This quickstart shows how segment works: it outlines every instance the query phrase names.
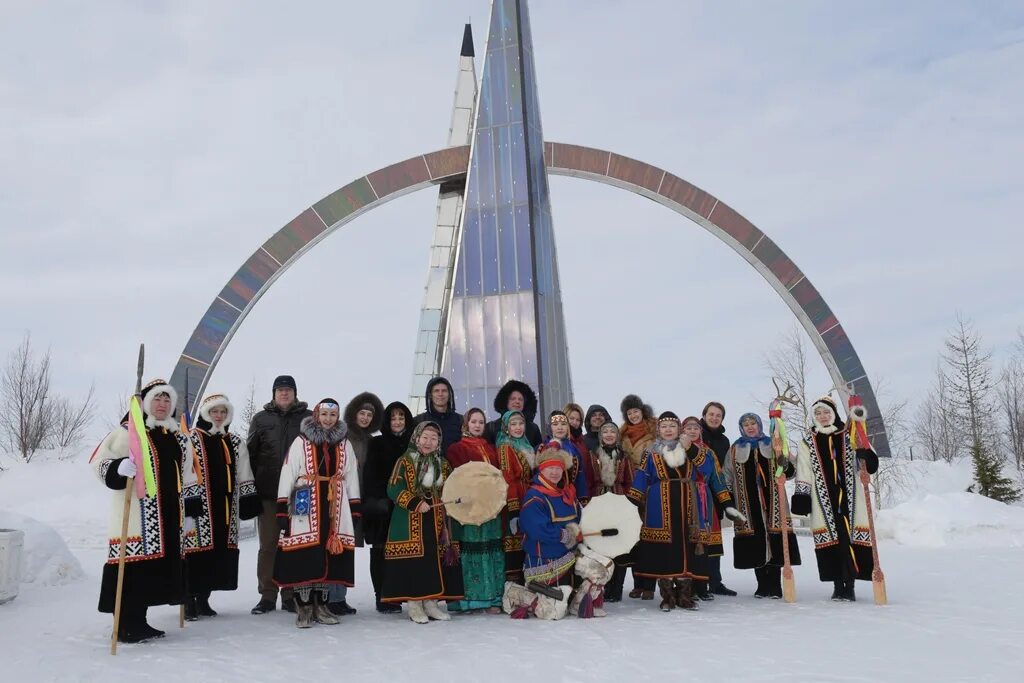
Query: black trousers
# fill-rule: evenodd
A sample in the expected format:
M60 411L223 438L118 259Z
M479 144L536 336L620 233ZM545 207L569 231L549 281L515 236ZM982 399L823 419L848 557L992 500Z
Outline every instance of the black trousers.
M384 549L384 544L372 546L370 550L370 571L371 581L377 602L380 602L380 595L383 584L385 566Z

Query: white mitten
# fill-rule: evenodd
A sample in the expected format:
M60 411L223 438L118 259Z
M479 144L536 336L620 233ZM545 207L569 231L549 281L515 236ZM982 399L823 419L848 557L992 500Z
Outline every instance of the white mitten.
M742 513L735 508L730 506L725 508L725 515L735 522L747 523L747 518Z
M183 533L186 535L195 531L196 527L194 518L190 517L186 517L183 526Z
M118 474L127 478L132 478L136 476L137 472L137 468L134 462L129 458L124 458L119 462L117 469Z

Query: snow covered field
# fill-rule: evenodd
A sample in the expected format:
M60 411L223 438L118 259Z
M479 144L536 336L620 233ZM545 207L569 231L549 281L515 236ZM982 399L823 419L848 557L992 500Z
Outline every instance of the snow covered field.
M886 574L890 605L879 608L872 603L870 583L859 583L857 604L830 603L831 585L817 582L810 537L800 537L801 552L810 564L796 568L798 604L753 599L754 574L723 567L726 583L741 595L703 604L700 612L659 613L656 602L629 601L609 606L607 619L550 621L513 621L506 616L458 615L449 623L414 624L402 616L375 613L365 551L358 551L357 587L348 596L360 613L333 627L319 625L302 633L294 627L293 616L280 611L256 618L248 610L258 599L255 584L255 538L242 543L240 590L231 594L213 594L212 603L221 615L178 629L176 608L151 608L151 624L169 632L165 640L120 648L116 659L108 655L110 618L95 611L110 495L82 463L39 462L0 473L0 527L21 514L43 523L27 538L34 582L23 584L19 598L0 607L0 668L3 680L86 680L130 676L143 680L193 679L201 681L344 680L529 681L659 680L748 681L1023 681L1024 672L1024 508L1007 506L928 484L898 507L881 513L881 561ZM45 538L45 526L56 529L73 556L70 563L59 540Z

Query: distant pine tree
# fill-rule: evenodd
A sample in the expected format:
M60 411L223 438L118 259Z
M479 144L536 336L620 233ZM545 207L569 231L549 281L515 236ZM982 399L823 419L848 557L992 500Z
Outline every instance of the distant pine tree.
M997 457L981 444L976 442L971 449L975 482L968 490L1004 503L1012 503L1021 498L1021 491L1017 489L1012 480L1002 475L1001 464Z

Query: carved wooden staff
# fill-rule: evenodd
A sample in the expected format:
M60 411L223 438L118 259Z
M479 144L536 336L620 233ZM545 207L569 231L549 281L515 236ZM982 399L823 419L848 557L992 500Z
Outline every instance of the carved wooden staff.
M864 489L870 534L873 562L872 582L875 602L876 605L887 605L887 598L884 574L880 566L874 522L870 490L870 476L865 467L860 467L860 480Z
M126 480L122 518L115 599L115 604L113 620L113 630L111 638L111 655L117 656L117 641L120 617L126 556L126 548L132 489L134 485L134 477L128 477ZM144 344L140 344L137 368L137 379L134 398L141 401L141 388L144 365Z
M769 410L772 446L776 461L775 481L776 485L776 494L779 502L780 522L782 538L783 560L783 596L786 603L796 603L795 579L791 564L788 538L789 528L789 514L785 488L785 475L783 466L779 462L781 458L785 458L788 450L788 440L786 436L782 408L783 402L798 406L799 398L790 395L793 386L789 385L781 392L774 377L773 382L777 391L777 395Z

